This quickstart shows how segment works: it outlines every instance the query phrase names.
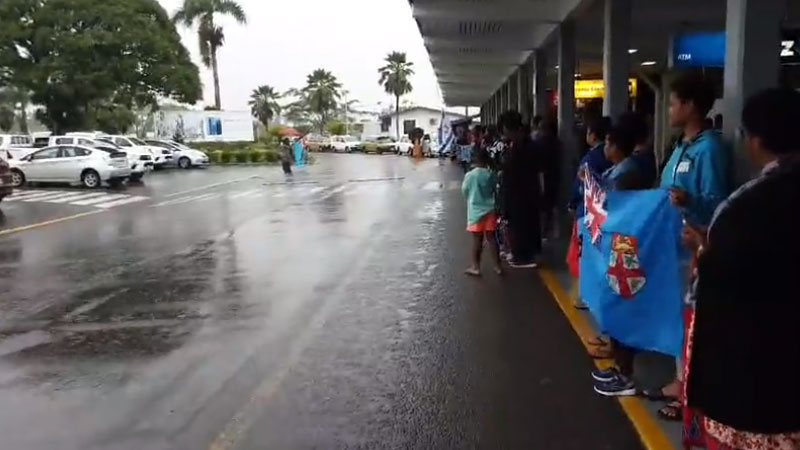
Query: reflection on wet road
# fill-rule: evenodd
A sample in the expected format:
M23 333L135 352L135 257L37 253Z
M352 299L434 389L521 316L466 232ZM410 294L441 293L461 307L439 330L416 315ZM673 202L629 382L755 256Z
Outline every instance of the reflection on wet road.
M317 163L288 180L274 167L232 168L152 173L142 186L131 186L123 192L101 194L61 187L38 187L1 206L6 218L0 231L94 210L99 213L0 236L0 436L8 449L460 448L639 448L617 407L576 390L570 379L585 381L588 363L539 283L531 275L471 283L459 274L466 255L460 183L457 168L431 160L419 164L394 156L320 155ZM564 341L562 349L533 345L543 331ZM584 417L596 431L587 431L564 417ZM575 411L561 404L559 398L576 401Z

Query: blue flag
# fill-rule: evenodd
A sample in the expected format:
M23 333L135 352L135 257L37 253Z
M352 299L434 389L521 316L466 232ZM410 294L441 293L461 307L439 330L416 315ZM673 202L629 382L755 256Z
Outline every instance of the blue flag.
M602 330L621 342L637 349L654 351L677 356L681 354L683 338L683 322L682 318L685 260L680 241L681 213L669 203L668 190L606 191L596 183L587 182L585 203L588 215L578 221L583 242L580 264L580 293Z

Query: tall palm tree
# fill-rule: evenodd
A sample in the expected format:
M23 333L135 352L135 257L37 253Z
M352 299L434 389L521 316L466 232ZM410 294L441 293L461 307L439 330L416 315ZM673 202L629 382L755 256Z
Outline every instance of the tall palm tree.
M224 43L224 34L222 28L215 24L215 15L227 15L232 17L240 24L246 24L246 16L242 7L235 0L183 0L183 4L173 17L173 21L191 28L197 21L200 52L203 64L212 69L215 93L215 109L221 109L220 89L217 51Z
M390 52L385 59L386 65L378 69L380 76L379 83L384 87L385 91L395 97L396 113L396 132L399 140L400 135L400 97L411 92L413 88L410 82L410 77L414 74L413 63L407 60L405 52Z
M264 125L265 129L268 129L269 123L276 114L280 113L281 107L277 101L282 95L269 85L262 85L252 91L248 104L250 105L252 114L255 117Z
M324 69L317 69L307 76L306 85L300 91L304 100L307 104L310 111L318 116L318 126L321 133L332 115L335 112L341 96L341 92L342 86L331 72Z

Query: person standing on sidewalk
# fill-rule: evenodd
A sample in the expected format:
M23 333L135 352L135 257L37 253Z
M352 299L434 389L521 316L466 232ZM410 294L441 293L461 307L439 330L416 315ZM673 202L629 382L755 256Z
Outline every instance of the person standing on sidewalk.
M497 216L495 212L495 202L497 181L495 175L489 168L490 158L488 153L485 149L478 147L475 153L474 166L466 175L462 184L462 190L467 202L468 224L467 229L472 235L473 241L471 266L464 272L468 275L481 276L480 268L484 242L488 243L492 256L492 260L495 265L494 270L499 275L503 274L495 233L497 225Z
M503 162L502 179L503 215L507 219L512 251L510 263L512 268L537 268L536 259L541 250L539 167L537 159L540 154L536 145L524 129L521 115L515 111L508 111L501 116L499 121L503 135L509 146Z
M687 225L684 232L698 256L697 277L693 291L696 302L696 312L689 328L686 398L690 413L696 410L701 417L700 426L705 432L702 442L708 450L764 450L800 448L800 350L797 345L800 335L797 319L800 315L800 292L796 281L800 269L800 242L797 238L797 207L800 203L800 143L796 131L800 108L800 93L787 88L774 88L758 93L746 101L742 114L743 138L747 155L760 174L733 193L715 210L707 228ZM684 421L685 433L691 433L698 423Z

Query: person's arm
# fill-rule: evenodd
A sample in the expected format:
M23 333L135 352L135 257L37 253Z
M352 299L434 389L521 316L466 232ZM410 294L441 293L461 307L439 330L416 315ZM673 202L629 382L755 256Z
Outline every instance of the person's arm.
M473 174L469 173L467 173L464 177L462 184L461 190L464 197L468 197L472 182L471 179Z
M687 208L698 221L705 224L709 223L717 207L728 196L729 186L728 180L729 160L727 149L720 145L715 147L708 148L700 154L696 162L699 179L699 195L689 195L688 199Z

